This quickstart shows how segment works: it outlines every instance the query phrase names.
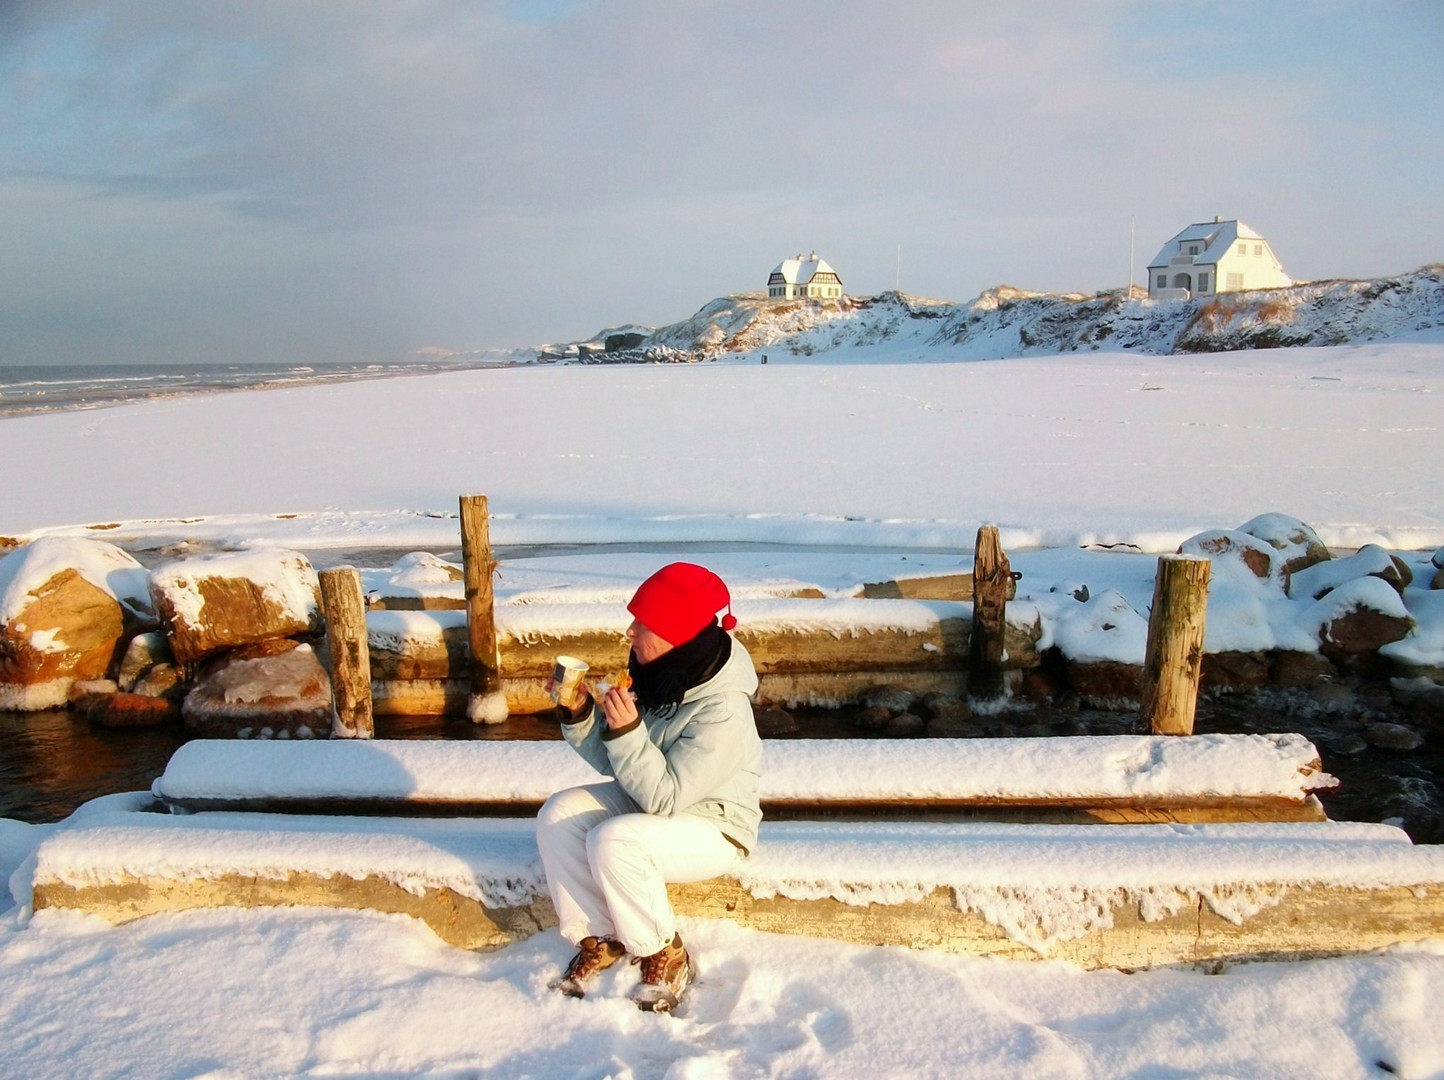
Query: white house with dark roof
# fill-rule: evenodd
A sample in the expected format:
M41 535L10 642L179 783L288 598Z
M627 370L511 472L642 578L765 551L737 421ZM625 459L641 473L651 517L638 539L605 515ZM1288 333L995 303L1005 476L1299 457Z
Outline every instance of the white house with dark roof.
M839 277L832 267L814 251L808 256L798 255L793 258L784 259L771 273L768 284L768 296L772 299L814 298L825 299L838 298L843 295L842 284Z
M1242 222L1217 218L1211 222L1192 224L1168 241L1148 267L1148 293L1151 299L1183 299L1248 290L1289 286L1294 282L1285 272L1266 239Z

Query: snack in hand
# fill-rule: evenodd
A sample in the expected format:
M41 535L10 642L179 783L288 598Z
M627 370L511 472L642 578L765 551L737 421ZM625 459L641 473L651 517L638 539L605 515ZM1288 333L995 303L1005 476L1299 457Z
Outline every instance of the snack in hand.
M597 695L599 699L607 693L609 689L615 687L628 692L633 684L629 671L624 668L604 676L597 684Z

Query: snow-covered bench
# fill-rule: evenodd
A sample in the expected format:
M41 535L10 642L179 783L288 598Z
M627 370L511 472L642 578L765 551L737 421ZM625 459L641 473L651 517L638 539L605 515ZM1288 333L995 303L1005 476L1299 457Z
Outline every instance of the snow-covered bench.
M1416 847L1395 827L1323 821L1312 791L1331 785L1307 739L1284 735L991 740L767 741L763 801L772 811L754 855L731 876L670 888L683 916L730 919L763 930L1017 957L1053 956L1097 968L1348 952L1444 935L1444 848ZM180 813L155 813L152 796L115 797L88 807L39 846L29 874L33 907L81 909L116 922L185 908L301 904L409 914L425 921L444 939L467 949L499 947L555 923L536 849L531 812L553 789L598 778L564 743L420 742L255 743L195 741L179 750L152 792ZM1253 807L1251 821L1114 826L921 819L930 808L1115 807L1128 823L1199 809L1223 817L1230 803ZM777 820L777 808L822 816L827 820ZM880 817L886 808L912 811L918 820ZM826 816L841 807L872 821Z
M1311 743L1299 735L1201 735L999 739L857 740L766 740L761 794L765 817L776 818L1026 812L1109 822L1324 819L1314 791L1332 786ZM446 741L379 741L269 742L196 740L179 748L152 789L158 798L180 811L244 810L317 813L530 816L554 790L601 778L562 742Z
M672 899L683 916L722 918L770 931L1016 957L1052 956L1092 967L1136 967L1262 957L1281 958L1365 950L1444 935L1444 848L1416 846L1390 826L1334 822L1111 827L988 823L764 821L759 848L735 876L672 888ZM172 815L139 812L148 800L138 796L90 807L45 840L11 883L23 904L83 910L115 922L186 908L299 904L408 914L426 921L442 938L464 948L497 948L554 923L529 819L352 818L219 812Z

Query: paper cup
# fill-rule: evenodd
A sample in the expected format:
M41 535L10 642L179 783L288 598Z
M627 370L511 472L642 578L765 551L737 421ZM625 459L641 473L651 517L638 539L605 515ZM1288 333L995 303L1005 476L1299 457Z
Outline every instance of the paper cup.
M574 706L578 688L589 669L589 665L575 657L567 656L557 656L551 677L546 685L551 698L555 702L569 708Z

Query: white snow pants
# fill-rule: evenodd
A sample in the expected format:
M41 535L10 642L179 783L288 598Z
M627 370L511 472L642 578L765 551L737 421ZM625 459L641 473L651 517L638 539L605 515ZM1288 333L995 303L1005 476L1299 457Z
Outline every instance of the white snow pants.
M574 944L589 936L615 938L634 956L650 956L670 944L675 934L675 918L665 884L705 880L728 872L744 855L711 821L685 813L667 817L643 813L615 781L561 790L550 797L538 814L537 841L562 936Z

